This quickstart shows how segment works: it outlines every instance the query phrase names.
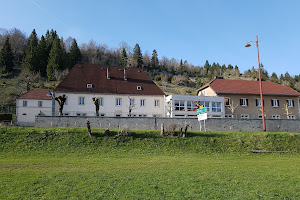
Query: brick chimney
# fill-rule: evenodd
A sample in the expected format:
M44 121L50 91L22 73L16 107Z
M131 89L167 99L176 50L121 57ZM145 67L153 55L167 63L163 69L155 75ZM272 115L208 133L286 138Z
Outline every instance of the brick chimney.
M107 79L110 79L109 70L107 66Z
M127 80L127 70L125 66L124 71L124 80Z

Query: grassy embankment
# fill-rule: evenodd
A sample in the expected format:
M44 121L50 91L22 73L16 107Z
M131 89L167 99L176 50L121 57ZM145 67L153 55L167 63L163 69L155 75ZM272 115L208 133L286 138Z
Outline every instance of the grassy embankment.
M129 137L106 137L101 129L91 129L97 135L91 139L85 129L61 128L52 129L38 128L5 128L0 128L0 199L142 199L286 199L300 199L300 174L300 133L247 133L213 132L202 133L198 132L189 132L189 137L184 138L172 137L161 137L157 131L133 131L133 135ZM250 153L250 149L270 150L278 153L268 153L256 154Z

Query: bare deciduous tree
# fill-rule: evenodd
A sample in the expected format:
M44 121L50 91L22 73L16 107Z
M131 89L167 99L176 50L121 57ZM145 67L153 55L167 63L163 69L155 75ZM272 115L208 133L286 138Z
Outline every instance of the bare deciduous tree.
M227 107L230 111L232 114L233 116L234 112L239 105L238 104L234 104L234 101L232 100L230 105L228 106L230 107Z
M284 104L283 110L285 110L285 113L287 117L288 120L289 116L290 115L293 113L291 112L290 111L290 106L289 108L288 104Z
M129 96L128 97L129 101L129 105L127 106L128 108L128 113L129 111L128 117L131 117L132 113L132 110L137 109L135 106L135 99L133 97Z

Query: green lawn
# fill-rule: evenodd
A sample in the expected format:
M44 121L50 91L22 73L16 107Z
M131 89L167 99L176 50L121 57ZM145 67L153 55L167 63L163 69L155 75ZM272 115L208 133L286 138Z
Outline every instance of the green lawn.
M253 141L261 147L269 147L269 142L265 141L259 143L257 139L253 140L255 133L194 133L193 137L185 138L177 138L161 137L154 133L147 133L143 139L138 131L134 137L124 138L107 137L102 135L103 130L92 130L99 133L98 137L90 138L84 129L46 129L22 129L0 129L0 199L155 199L300 199L300 155L297 148L290 152L280 153L263 153L255 154L240 147L236 148L227 148L221 140L233 143L235 137L239 143L242 137L245 144L251 145L249 141ZM280 133L275 135L276 141L271 142L280 147L278 138L283 137L284 145L289 141L294 144L287 136L291 136L296 143L299 139L299 134ZM209 144L205 145L206 151L191 146L203 145L205 141ZM264 136L259 140L270 140L273 134L268 134L268 138ZM177 148L180 144L184 149Z

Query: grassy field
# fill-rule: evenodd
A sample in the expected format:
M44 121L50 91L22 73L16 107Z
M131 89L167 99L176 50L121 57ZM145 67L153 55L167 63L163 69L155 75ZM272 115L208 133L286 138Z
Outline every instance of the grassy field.
M300 134L294 133L268 133L190 132L188 138L168 137L160 137L157 131L133 131L131 137L108 137L103 134L104 130L92 129L96 136L91 139L85 129L73 129L61 128L57 129L33 128L5 128L0 128L0 199L300 199L300 193ZM263 153L255 154L250 152L251 149L269 150L275 153Z

